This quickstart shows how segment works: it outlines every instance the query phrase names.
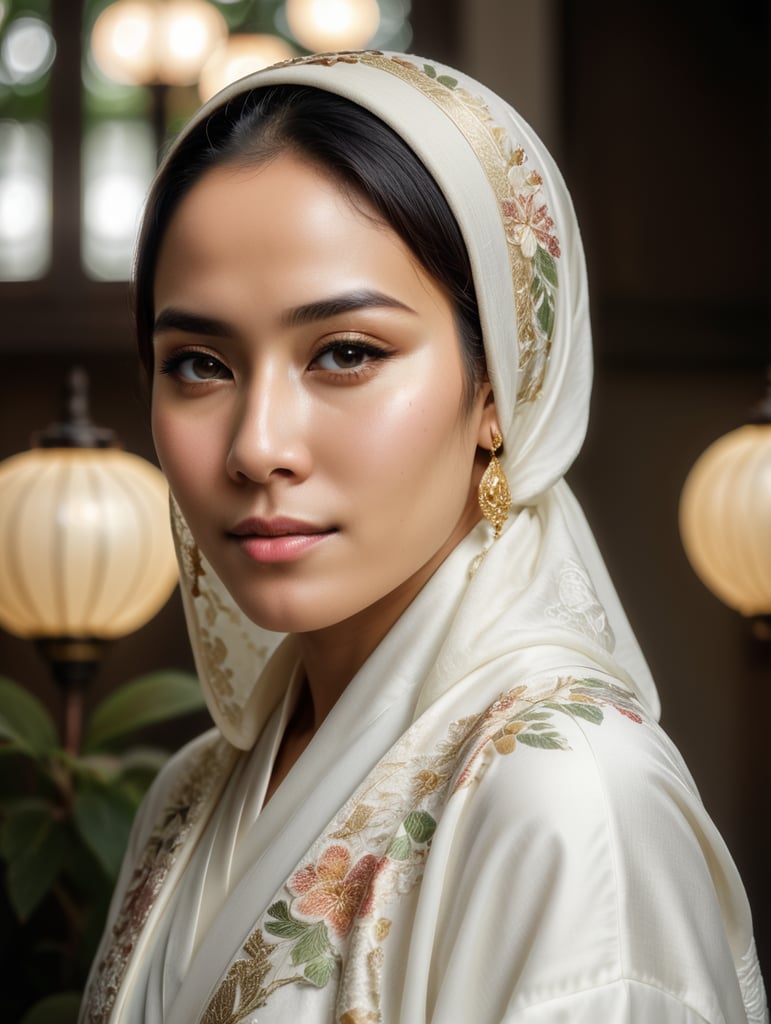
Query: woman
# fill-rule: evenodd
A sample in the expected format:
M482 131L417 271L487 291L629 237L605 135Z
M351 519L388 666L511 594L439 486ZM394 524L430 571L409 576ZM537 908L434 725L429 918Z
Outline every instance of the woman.
M139 345L151 380L154 439L172 490L185 607L199 671L218 730L183 749L157 780L139 816L83 1008L82 1021L230 1024L242 1021L436 1022L761 1022L768 1018L746 899L736 871L676 751L657 725L657 694L581 512L562 479L584 436L590 389L590 334L582 250L569 196L544 147L515 113L480 84L417 58L371 52L313 57L278 66L236 83L199 112L168 156L149 197L135 273Z

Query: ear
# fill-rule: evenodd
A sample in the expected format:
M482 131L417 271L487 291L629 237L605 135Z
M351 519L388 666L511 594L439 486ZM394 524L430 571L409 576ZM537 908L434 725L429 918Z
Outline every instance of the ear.
M491 385L487 381L481 388L485 392L477 436L477 446L489 451L491 447L493 435L497 432L502 434L497 416L494 397Z

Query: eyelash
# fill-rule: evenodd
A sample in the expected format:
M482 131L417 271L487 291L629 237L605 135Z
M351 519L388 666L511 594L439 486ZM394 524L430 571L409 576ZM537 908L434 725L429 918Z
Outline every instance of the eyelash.
M373 369L375 364L389 358L391 353L384 349L355 337L351 338L338 338L323 347L313 358L311 362L312 366L316 364L326 355L347 350L365 358L365 361L356 366L334 370L321 368L321 372L331 376L333 380L354 381Z
M186 362L196 359L208 360L229 374L230 372L221 360L204 351L193 349L189 349L176 352L164 358L159 367L159 373L177 377L181 384L194 385L222 379L221 377L203 378L198 381L189 380L183 377L179 368Z
M187 349L173 353L162 360L159 367L159 373L175 377L181 384L193 386L229 378L232 374L221 360L205 351L194 349ZM323 357L332 353L347 350L365 358L364 362L356 366L336 370L320 368L319 372L323 372L334 381L354 381L373 368L373 364L388 359L391 353L379 347L355 338L348 339L338 338L323 347L311 360L311 366L317 365ZM179 370L184 363L196 359L207 360L226 373L227 377L221 376L191 380L184 377Z

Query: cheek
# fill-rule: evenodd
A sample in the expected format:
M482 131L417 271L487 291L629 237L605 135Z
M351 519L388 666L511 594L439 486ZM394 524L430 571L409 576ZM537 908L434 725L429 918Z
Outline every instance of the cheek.
M461 391L456 375L433 373L428 385L413 381L384 395L361 411L347 436L338 435L335 457L342 473L355 477L373 504L373 514L400 523L416 519L415 512L429 503L440 505L440 514L453 520L465 503L476 444L462 407Z
M216 435L211 429L205 429L201 418L182 416L164 404L153 402L151 418L152 432L156 451L162 469L176 497L184 502L184 493L207 487L211 479L211 474L220 461L215 453Z

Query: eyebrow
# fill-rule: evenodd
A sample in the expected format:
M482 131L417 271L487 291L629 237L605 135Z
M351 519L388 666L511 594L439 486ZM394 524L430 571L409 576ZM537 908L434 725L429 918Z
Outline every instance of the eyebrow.
M161 311L154 321L153 332L155 334L168 330L177 330L202 336L223 337L231 337L233 332L228 324L223 321L175 308L170 307Z
M344 313L373 308L393 308L415 314L415 310L396 299L376 290L362 289L299 306L286 312L281 321L288 326L296 326L315 321L330 318Z
M295 307L285 312L281 318L281 324L291 327L334 317L345 313L374 308L390 308L400 310L416 315L413 309L395 298L375 290L361 289ZM160 312L154 322L153 332L158 333L168 330L177 330L202 336L217 337L232 337L234 329L224 321L169 306Z

